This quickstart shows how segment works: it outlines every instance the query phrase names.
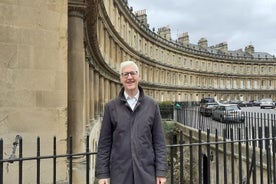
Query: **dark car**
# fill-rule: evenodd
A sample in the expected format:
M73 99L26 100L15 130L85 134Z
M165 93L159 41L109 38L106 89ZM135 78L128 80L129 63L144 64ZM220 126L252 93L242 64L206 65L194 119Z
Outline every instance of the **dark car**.
M254 102L253 100L253 106L260 106L260 102L261 103L259 100L255 100Z
M239 104L243 101L237 100L231 100L227 103L230 104Z
M217 103L205 103L204 105L203 103L200 107L200 113L205 116L211 116L212 114L212 112L213 108L217 106L219 104Z
M212 114L212 118L213 120L217 120L223 123L230 122L239 122L243 123L245 120L245 114L238 105L234 104L220 104L213 109Z
M202 98L200 102L200 104L212 103L216 102L214 98Z
M253 101L241 101L238 105L241 107L252 107L253 105Z

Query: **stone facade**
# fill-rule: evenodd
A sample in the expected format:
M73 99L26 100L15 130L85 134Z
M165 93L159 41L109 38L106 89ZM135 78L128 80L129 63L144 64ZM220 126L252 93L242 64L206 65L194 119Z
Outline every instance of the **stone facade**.
M200 39L197 45L189 42L188 33L181 34L177 41L172 41L170 37L170 28L167 26L158 29L157 34L150 30L136 19L135 15L127 5L123 3L113 3L108 1L104 1L105 12L111 21L105 21L101 18L97 23L99 32L98 37L98 41L101 53L106 63L116 71L119 69L119 62L122 60L131 59L135 61L139 64L144 85L148 87L148 93L158 100L163 101L198 101L204 97L213 97L219 100L258 100L268 97L275 99L276 98L274 93L276 81L276 76L275 57L267 53L258 52L254 52L254 46L250 45L245 47L245 51L241 50L229 51L226 41L213 46L208 46L208 40L204 38Z
M116 97L121 87L119 79L119 63L124 60L134 60L139 65L142 77L141 84L144 88L146 93L159 101L198 101L203 97L214 97L220 100L250 100L268 97L275 99L276 74L275 58L269 54L254 52L254 47L247 47L246 52L240 50L234 51L227 51L227 43L209 46L207 39L202 39L198 45L189 43L188 33L181 34L177 42L171 40L169 28L159 29L160 35L150 30L143 11L138 14L143 19L142 23L127 5L127 1L113 0L27 0L21 1L5 0L0 2L0 128L0 134L4 141L6 157L10 155L15 137L20 134L24 141L24 156L34 156L37 136L41 137L42 152L45 156L53 151L45 145L52 145L52 137L57 135L58 153L63 154L67 152L67 141L69 136L73 136L73 153L84 152L85 136L90 134L91 144L91 151L96 151L101 118L105 104L111 99ZM74 162L74 183L81 183L84 175L81 157ZM61 182L67 180L66 165L63 161L60 166L62 173L57 179ZM46 165L42 173L49 173L51 167ZM31 172L35 167L31 164L25 167ZM91 162L93 172L94 158ZM162 33L167 38L161 37Z
M41 137L41 151L45 155L52 154L52 150L43 145L52 145L53 136L57 136L57 141L59 145L58 153L66 153L67 123L67 90L67 47L68 43L67 38L67 0L62 0L48 1L42 0L31 0L21 1L5 0L0 2L0 107L0 134L4 141L5 153L8 158L12 152L13 142L18 134L22 137L24 143L24 156L35 156L36 140L37 136ZM5 179L13 179L12 173L14 164L8 164L6 172ZM25 169L35 173L35 163L25 165ZM26 183L30 183L34 177L31 175L24 175ZM52 173L52 168L45 165L43 169L44 173ZM59 179L63 181L66 177L66 172L62 172ZM17 183L9 180L3 183ZM47 177L42 176L43 180L47 182ZM64 164L58 168L64 168Z

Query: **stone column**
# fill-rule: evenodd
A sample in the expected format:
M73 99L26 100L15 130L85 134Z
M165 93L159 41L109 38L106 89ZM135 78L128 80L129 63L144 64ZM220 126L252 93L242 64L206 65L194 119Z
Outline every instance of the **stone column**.
M99 73L96 71L94 71L94 101L95 107L94 105L95 109L94 107L96 118L96 119L100 116L100 112L99 97L100 93L99 88Z
M92 89L92 87L94 83L94 72L93 68L90 68L89 72L89 76L90 80L89 78L90 88L90 121L95 119L95 111L94 102L95 104L94 99L94 89Z
M104 104L105 106L104 101L104 97L105 91L104 84L104 80L103 76L100 76L99 80L100 92L99 98L100 96L99 100L100 108L100 112L103 112L104 110Z
M105 85L104 89L105 87L104 93L105 91L104 101L104 105L111 99L110 96L110 83L108 79L105 79Z
M84 142L83 137L83 126L87 123L83 122L85 121L85 75L86 71L85 62L85 57L84 44L83 37L84 39L83 30L84 26L82 9L81 8L81 2L78 6L74 4L71 7L69 2L69 7L68 30L68 90L68 125L69 135L73 136L73 151L78 152L83 151L83 144L79 144Z
M86 70L85 75L85 96L86 112L86 117L85 122L86 124L84 132L86 132L88 126L89 128L90 122L90 90L92 90L94 89L91 89L90 84L90 78L89 69L90 71L89 63L89 59L86 59L85 65L86 69L84 70Z
M73 4L70 0L69 0L68 5L68 134L72 136L73 140L73 144L72 147L73 153L81 153L85 151L85 131L87 122L87 105L86 101L87 93L87 75L88 67L85 58L84 35L84 17L85 5L83 0L74 0ZM83 158L76 158L73 162L73 183L78 184L84 183L85 175L85 167L83 163Z
M113 81L111 84L110 91L111 91L110 95L111 94L110 98L112 99L116 97L117 96L117 92L116 85Z

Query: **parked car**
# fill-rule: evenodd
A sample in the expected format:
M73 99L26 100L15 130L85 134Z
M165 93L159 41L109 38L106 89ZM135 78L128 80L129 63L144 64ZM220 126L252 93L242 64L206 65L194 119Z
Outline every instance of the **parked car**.
M252 107L253 105L253 101L241 101L238 105L241 107Z
M260 101L259 100L255 100L254 102L253 100L253 106L260 106Z
M275 104L272 99L268 98L264 99L263 98L260 102L260 107L261 109L269 107L267 108L275 108Z
M213 120L217 120L223 123L230 122L239 122L243 123L245 120L245 114L238 105L234 104L220 104L214 108L212 112L212 118Z
M209 98L211 97L207 98L202 98L200 102L200 104L213 103L215 103L216 102L214 98Z
M212 114L212 112L213 108L217 106L219 104L217 103L205 103L204 105L203 103L200 107L200 113L205 116L211 116Z
M231 100L227 103L230 104L239 104L243 101L237 100Z

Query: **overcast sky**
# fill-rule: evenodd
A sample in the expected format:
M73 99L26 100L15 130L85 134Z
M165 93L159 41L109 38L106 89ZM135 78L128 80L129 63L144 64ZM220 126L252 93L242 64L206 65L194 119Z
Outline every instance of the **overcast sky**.
M150 29L155 28L156 32L158 28L165 26L169 26L171 29L172 38L175 40L180 33L188 32L190 43L197 44L202 37L207 39L209 47L223 42L228 42L228 49L231 50L243 49L247 46L251 44L255 47L255 52L266 52L276 56L276 0L128 0L129 6L132 6L134 11L146 9L147 16Z

